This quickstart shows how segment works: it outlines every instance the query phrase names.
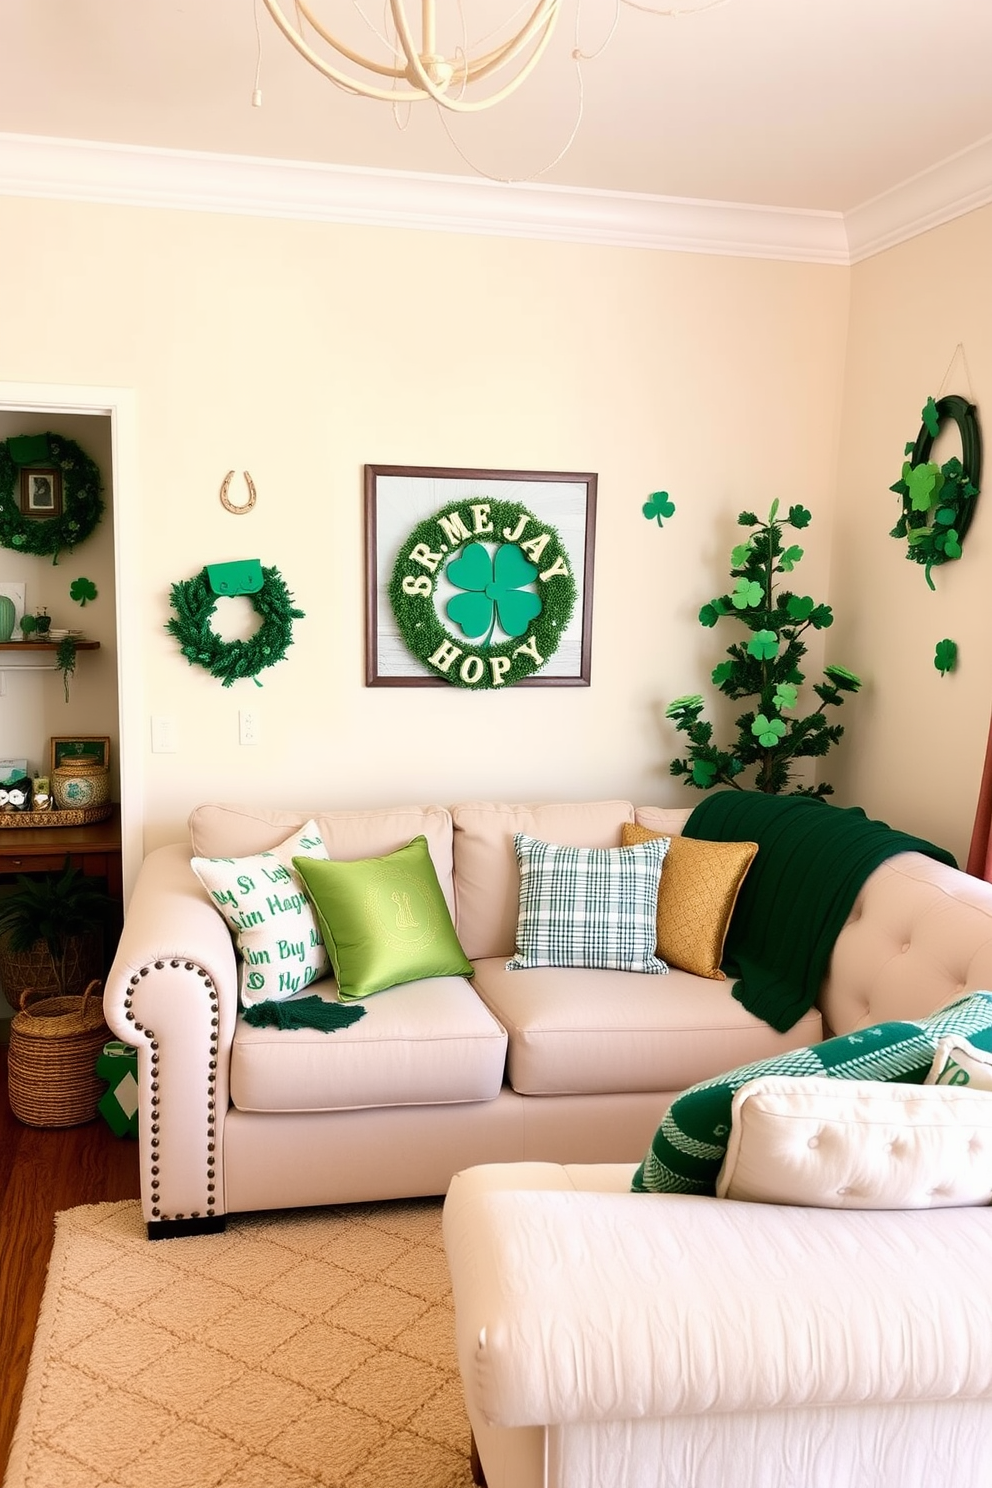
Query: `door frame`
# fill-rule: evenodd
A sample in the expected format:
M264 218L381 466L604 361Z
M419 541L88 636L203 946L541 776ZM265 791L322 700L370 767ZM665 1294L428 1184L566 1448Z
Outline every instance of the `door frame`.
M0 408L4 411L101 416L111 420L113 515L118 677L117 682L123 885L125 908L144 853L144 753L142 747L145 706L139 628L133 618L141 613L140 574L140 508L137 479L137 399L131 388L0 381Z

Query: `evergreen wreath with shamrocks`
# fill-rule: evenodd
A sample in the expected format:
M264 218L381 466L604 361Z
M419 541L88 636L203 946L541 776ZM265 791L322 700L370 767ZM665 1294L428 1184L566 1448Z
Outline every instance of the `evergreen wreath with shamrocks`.
M73 440L50 432L43 436L48 441L48 454L43 463L35 460L22 467L14 458L10 448L18 443L17 438L0 443L0 544L19 553L43 556L51 554L56 565L61 549L71 550L90 535L99 521L104 509L100 470L94 462ZM57 516L40 517L21 513L17 490L21 469L40 463L60 470L62 483L62 512Z
M901 478L889 488L902 498L902 514L889 536L908 541L907 559L925 566L926 583L935 591L930 569L961 557L963 541L971 522L980 486L983 444L974 406L955 394L937 399L930 397L922 411L922 426L914 444L907 444ZM932 446L946 418L957 424L961 439L962 455L940 465L929 460Z
M491 558L477 537L453 551L439 540L439 521L452 515L450 506L416 525L403 543L393 568L388 593L399 631L411 654L450 684L480 691L525 680L540 668L533 655L521 650L521 637L539 653L543 666L557 650L578 598L567 550L555 528L515 502L488 500L488 522L496 548ZM436 570L441 569L461 593L448 602L448 614L458 631L448 631L435 608ZM452 645L456 634L461 656L471 662L464 676L459 666L436 667L430 659ZM528 587L540 569L552 568L560 561L566 569L544 584L538 596ZM528 541L547 533L538 566L530 562L524 551ZM432 552L439 559L433 570L410 561L416 550ZM501 539L517 530L524 516L532 529L520 545ZM486 659L505 658L510 662L507 669L479 666L475 660L481 651ZM492 641L498 621L504 631L515 622L521 626L508 639ZM447 556L442 560L437 550L443 546Z
M244 596L263 620L259 629L245 640L223 641L212 629L210 623L219 598L211 588L205 566L194 578L171 585L170 598L175 614L166 624L167 631L178 640L183 654L190 664L204 667L226 687L239 680L251 678L258 687L257 673L283 659L292 639L292 620L304 617L304 612L293 607L292 598L277 568L262 567L263 583L259 590Z
M777 520L779 502L775 499L765 523L749 510L739 514L738 525L757 529L731 553L733 591L710 600L699 612L700 624L713 628L722 617L738 620L751 632L749 640L728 646L729 659L714 667L711 681L732 701L755 696L757 705L734 720L739 733L734 744L724 750L713 743L713 726L701 716L705 702L698 693L677 698L666 708L666 715L689 741L688 756L671 761L670 772L701 790L723 785L775 794L787 791L796 759L822 757L843 736L843 727L828 723L823 709L844 703L843 694L857 692L861 679L839 664L824 667L825 680L812 688L821 701L818 709L805 717L793 716L804 675L798 665L807 651L803 636L808 629L822 630L834 623L831 607L785 589L776 593L776 575L791 573L804 555L803 547L783 543L782 521L799 530L809 525L812 515L803 505L791 505L786 518ZM820 783L813 787L799 786L789 793L823 798L833 792L830 784ZM743 785L739 777L751 766L756 770L752 786Z

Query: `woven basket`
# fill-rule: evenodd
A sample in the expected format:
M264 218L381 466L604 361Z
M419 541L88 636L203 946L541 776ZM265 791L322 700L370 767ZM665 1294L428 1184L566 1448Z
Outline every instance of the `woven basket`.
M47 1128L68 1127L94 1120L105 1085L95 1074L95 1063L111 1033L103 1019L100 981L91 981L81 996L41 997L30 988L21 993L19 1012L12 1018L8 1059L8 1080L11 1111L25 1125Z
M21 993L29 987L33 992L56 996L63 992L45 940L36 940L27 951L13 951L8 935L0 935L0 986L12 1007L18 1007ZM83 987L102 974L103 960L102 933L96 931L68 938L65 955L65 985Z

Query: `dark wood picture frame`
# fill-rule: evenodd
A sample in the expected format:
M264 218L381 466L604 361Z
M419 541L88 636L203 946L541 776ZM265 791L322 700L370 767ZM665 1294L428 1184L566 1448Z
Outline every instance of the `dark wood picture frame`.
M21 515L43 519L61 517L63 509L61 469L35 466L20 469L19 502Z
M513 684L517 687L590 686L591 673L592 615L597 474L379 465L364 466L366 566L366 685L372 687L449 687L444 679L429 673L405 646L394 622L387 587L400 546L414 528L449 502L490 498L517 501L554 527L571 555L577 590L576 608L559 648L540 673Z
M71 763L79 759L96 760L105 768L109 768L110 748L110 736L96 736L77 735L73 736L50 736L50 774L62 763Z

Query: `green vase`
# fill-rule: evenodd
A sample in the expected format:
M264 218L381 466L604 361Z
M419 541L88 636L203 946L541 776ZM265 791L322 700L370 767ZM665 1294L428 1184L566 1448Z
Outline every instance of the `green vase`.
M10 596L0 594L0 643L10 641L13 632L16 612L14 602Z

